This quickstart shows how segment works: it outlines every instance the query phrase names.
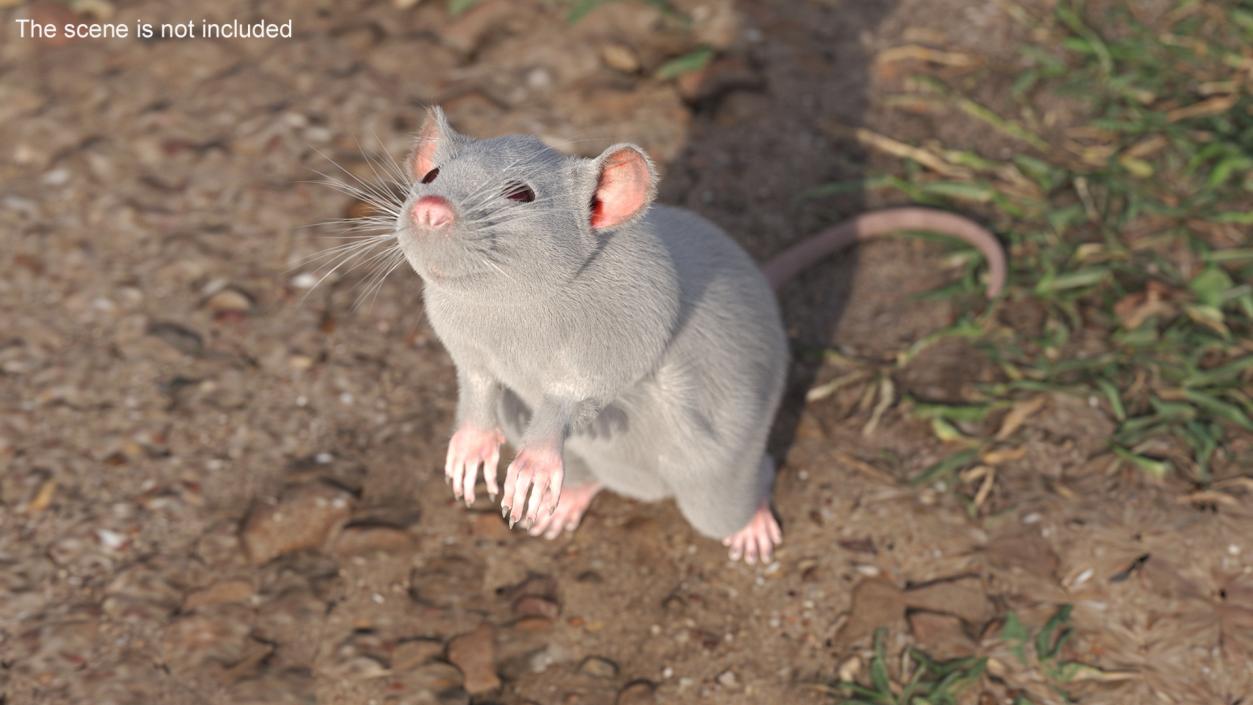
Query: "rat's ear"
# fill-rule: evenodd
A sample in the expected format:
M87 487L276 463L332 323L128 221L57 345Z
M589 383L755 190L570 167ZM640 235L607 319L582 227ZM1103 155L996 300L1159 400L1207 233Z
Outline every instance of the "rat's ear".
M590 223L593 230L604 230L618 227L635 219L646 211L656 192L656 171L650 159L638 146L627 144L621 144L610 147L594 160L597 183L591 202Z
M413 148L407 161L408 175L415 181L420 181L438 166L436 159L437 154L459 140L460 137L449 125L441 108L434 106L429 108L427 117L415 140Z

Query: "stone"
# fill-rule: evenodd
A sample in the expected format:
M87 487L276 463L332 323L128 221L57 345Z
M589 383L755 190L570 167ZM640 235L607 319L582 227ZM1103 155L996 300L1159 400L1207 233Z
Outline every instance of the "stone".
M493 510L486 512L468 512L471 529L475 535L482 538L497 539L503 539L510 536L511 532L507 524L498 511Z
M1059 557L1046 540L1035 530L994 537L983 550L991 566L1003 569L1019 568L1040 578L1055 580L1060 561Z
M276 503L257 506L245 522L241 537L247 555L252 564L261 565L277 557L294 551L320 547L349 519L352 507L352 495L331 486L315 483L297 487L287 493Z
M441 641L434 639L418 638L402 641L397 644L392 653L391 661L393 670L400 671L407 671L427 662L441 654L444 650L444 645Z
M535 595L524 595L513 602L513 611L515 615L524 616L539 616L554 619L560 615L560 607L555 601Z
M210 295L205 301L205 307L216 314L230 312L248 312L254 307L254 299L241 289L231 286L227 286Z
M454 607L477 600L484 581L485 567L482 563L455 553L450 553L430 559L410 572L410 596L416 603L438 607Z
M686 73L679 76L676 83L681 95L690 102L697 102L712 99L738 90L757 91L764 89L764 81L760 74L742 58L732 56L716 58L699 70Z
M330 666L327 670L333 678L350 681L369 680L385 676L389 673L389 669L379 660L370 656L360 655Z
M316 682L314 677L304 669L294 669L276 670L268 669L252 678L242 680L231 688L229 700L233 705L316 705Z
M653 682L646 679L636 679L626 684L618 693L615 699L615 705L653 705L656 701L656 686Z
M965 576L952 579L946 579L932 582L907 590L903 596L908 606L924 610L955 615L975 625L979 625L991 619L995 613L995 608L985 594L981 580L976 576Z
M183 601L182 609L186 612L192 612L203 608L226 604L244 603L250 599L255 593L251 582L243 579L234 579L217 582L203 589L190 593Z
M189 356L195 357L203 354L204 346L203 337L197 332L179 324L167 321L156 321L149 324L146 331L148 335L152 336L164 342L173 348Z
M413 548L413 539L407 532L399 528L383 526L349 526L339 533L332 547L332 553L338 556L349 556L385 553L400 553Z
M601 57L605 64L611 68L622 73L632 74L640 71L640 61L635 51L629 46L619 43L608 43L601 48Z
M581 661L578 668L580 673L599 678L611 679L617 677L619 670L619 666L613 661L604 657L594 656L588 656Z
M227 608L218 610L210 614L199 614L184 616L171 623L166 629L162 641L162 658L173 667L176 674L180 669L193 668L209 662L227 665L239 662L246 655L249 642L250 627L248 612Z
M975 644L966 634L961 620L956 616L925 611L912 611L908 617L911 633L923 648L935 658L946 659L968 656L975 650Z
M890 626L899 621L904 614L905 604L901 590L894 584L881 578L867 578L858 583L853 589L848 619L840 629L835 640L843 647L869 636L880 626Z
M553 624L553 620L544 617L536 616L527 616L519 619L510 625L514 630L521 631L543 631L551 628Z
M395 669L384 681L388 696L382 701L382 705L469 705L470 697L463 688L462 674L454 667L448 664L439 662L431 662L422 665L411 671L403 672Z
M516 10L513 0L482 0L444 26L440 34L443 44L463 53L472 53L481 48L487 38L498 28L512 18Z
M451 639L448 648L448 660L458 668L464 677L464 689L472 695L479 695L493 691L501 687L501 682L495 670L495 630L490 624L482 624L474 630Z

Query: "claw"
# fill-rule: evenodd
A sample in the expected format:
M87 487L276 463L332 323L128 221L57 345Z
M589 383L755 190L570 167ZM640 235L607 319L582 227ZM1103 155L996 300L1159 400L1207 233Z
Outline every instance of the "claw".
M445 482L453 488L454 497L470 506L476 500L475 487L481 465L489 491L496 490L494 473L499 454L499 447L504 441L503 434L498 430L487 430L470 425L466 425L457 430L450 441L445 466Z
M759 561L764 564L768 563L772 560L775 547L781 542L782 533L770 510L767 502L763 502L744 528L723 540L723 545L729 546L729 558L733 561L744 559L747 564L754 565Z

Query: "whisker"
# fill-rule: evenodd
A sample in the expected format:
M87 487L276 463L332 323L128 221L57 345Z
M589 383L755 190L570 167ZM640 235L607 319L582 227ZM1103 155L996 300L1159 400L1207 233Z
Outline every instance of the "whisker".
M395 179L394 184L401 190L408 191L411 185L413 179L407 175L405 170L386 147L376 131L371 127L372 135L380 147L379 151L383 154L385 159L384 166L390 165L390 174Z
M375 277L388 266L399 249L390 247L376 253L366 260L357 266L357 269L368 267L357 288L361 290L366 290L373 282Z
M361 248L368 248L387 241L394 238L381 235L374 236L358 236L350 238L349 242L336 245L319 251L309 256L310 260L323 258L327 256L346 252Z
M358 191L372 195L374 199L361 199L380 204L386 203L392 204L394 209L398 209L400 202L396 200L395 196L384 191L378 187L367 183L362 179L351 172L315 146L311 148L359 185ZM325 174L320 174L325 178L331 178ZM344 186L352 186L345 182Z
M354 310L360 310L372 299L376 299L387 277L407 261L403 253L397 248L390 259L386 260L386 269L382 269L380 274L376 275L359 297L357 302L354 306Z
M396 219L380 216L379 217L334 219L298 226L298 229L329 228L358 231L370 229L375 229L381 231L394 229Z
M507 273L503 268L489 258L481 256L480 261L493 269L511 283L515 282L514 278Z
M380 183L376 189L387 195L394 202L399 202L397 192L399 191L408 192L408 187L403 183L393 181L394 175L388 174L386 170L380 171L375 162L365 150L358 139L357 142L358 148L374 176ZM375 139L386 153L385 147L375 135Z
M364 190L322 172L314 170L326 179L319 183L324 186L355 199L366 203L372 206L377 210L395 217L399 216L401 203L384 201Z
M334 249L317 253L303 259L288 270L289 272L313 266L315 269L331 265L337 262L344 263L358 257L366 255L376 251L376 247L386 243L378 242L362 243L350 249Z
M356 250L347 256L343 258L332 268L320 277L309 289L301 299L303 303L325 280L346 265L364 255L371 252L372 248L368 247L364 247ZM362 263L358 263L358 267Z

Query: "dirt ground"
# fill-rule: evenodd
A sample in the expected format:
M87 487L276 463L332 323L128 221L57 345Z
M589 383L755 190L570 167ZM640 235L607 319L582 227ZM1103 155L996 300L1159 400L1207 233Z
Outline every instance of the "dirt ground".
M1110 421L1086 400L1052 395L1016 431L982 511L972 512L954 493L903 481L947 453L925 424L890 408L873 431L844 394L806 405L803 391L835 373L811 361L799 362L773 445L782 462L774 499L787 536L773 564L729 564L724 548L693 533L671 503L644 504L602 495L576 534L550 543L507 530L485 497L470 512L454 503L440 473L455 397L454 369L423 317L417 276L398 270L368 305L353 309L365 272L337 273L312 292L306 258L329 244L311 223L358 214L360 206L314 182L330 157L368 180L372 159L403 156L424 104L439 103L466 134L538 133L560 148L591 154L618 140L640 142L664 168L663 200L700 210L762 259L820 224L880 203L866 194L800 202L799 191L822 182L857 177L882 160L832 136L829 124L866 125L908 141L938 139L1002 158L1013 148L938 116L903 115L882 106L905 76L875 59L887 48L920 42L1010 65L1023 36L1001 4L940 0L770 2L701 0L679 3L696 21L688 29L643 3L611 3L570 26L548 2L492 0L454 19L440 2L288 2L256 3L78 2L81 13L113 12L109 21L294 20L290 41L18 41L13 19L32 13L59 23L71 12L59 4L0 3L0 263L0 704L34 703L829 703L839 674L865 680L871 631L885 625L891 652L915 643L936 656L989 655L989 675L963 694L969 702L1062 701L1040 664L1019 664L1000 635L1009 614L1035 630L1063 604L1074 604L1065 656L1095 668L1064 689L1084 702L1240 703L1253 694L1253 518L1248 474L1209 496L1111 464L1103 448ZM834 344L866 356L888 356L954 319L954 304L906 299L953 276L932 246L891 240L818 268L787 292L783 302L797 346ZM895 383L921 398L952 399L995 374L962 346L942 345L920 356ZM661 62L704 44L719 52L709 69L676 82L652 77Z

